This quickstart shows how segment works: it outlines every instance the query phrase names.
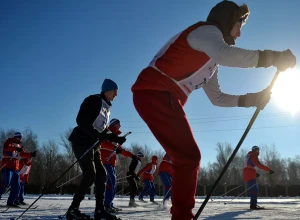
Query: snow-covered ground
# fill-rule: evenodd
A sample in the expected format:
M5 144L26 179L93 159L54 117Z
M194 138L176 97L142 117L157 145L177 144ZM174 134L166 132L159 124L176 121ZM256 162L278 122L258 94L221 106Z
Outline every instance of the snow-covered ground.
M276 198L258 198L259 205L264 206L269 209L259 211L255 210L249 210L249 198L239 198L232 200L235 197L224 197L226 198L212 197L213 201L209 201L199 218L200 219L212 220L237 219L289 219L300 219L300 198L286 198L282 197ZM115 206L124 209L117 215L123 220L154 220L152 219L164 220L171 219L169 212L170 205L167 209L160 205L156 205L149 202L149 198L145 198L148 203L137 202L140 206L136 208L132 208L128 207L129 197L119 197L114 199ZM26 212L21 219L58 219L58 215L64 215L72 200L72 195L67 195L61 196L59 195L55 196L43 195L33 207L38 204L38 208ZM95 201L94 199L89 200L87 196L81 205L81 211L89 214L93 216ZM16 218L25 210L15 209L10 209L5 212L0 214L0 220ZM40 195L27 195L24 202L31 203ZM197 197L197 202L193 213L196 213L205 197ZM6 210L2 207L6 204L6 197L4 196L0 203L1 206L0 211ZM161 198L157 197L156 201L161 202Z

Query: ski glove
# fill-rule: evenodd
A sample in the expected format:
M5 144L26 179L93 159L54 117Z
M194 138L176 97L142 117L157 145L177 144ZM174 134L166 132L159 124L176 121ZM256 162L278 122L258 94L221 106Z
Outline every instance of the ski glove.
M296 58L294 54L288 49L289 50L281 51L273 51L269 50L259 51L259 58L258 62L257 67L263 67L268 68L266 67L274 66L280 71L284 71L289 68L294 68L296 65Z
M108 133L106 139L112 142L115 142L121 145L126 141L126 138L124 137L120 137L116 134L112 133L109 134Z
M31 157L35 157L37 152L37 150L32 152L31 153Z
M249 93L245 95L242 95L239 97L238 104L239 107L260 107L262 111L266 105L269 101L271 97L271 92L268 86L267 88L257 93Z
M259 173L256 173L256 176L257 178L261 176L260 175Z
M131 157L133 160L137 160L137 156L133 154Z
M270 169L269 174L274 174L274 172L275 171L271 170Z
M287 51L277 52L273 52L273 63L272 61L273 66L277 67L278 70L283 71L284 71L289 68L294 68L296 65L296 58L293 53L289 50L285 50Z
M139 181L140 179L140 177L136 175L135 177L136 181Z
M119 147L116 149L116 154L119 154L123 152L123 149Z
M23 151L23 148L21 147L22 148L16 147L16 151L19 152Z

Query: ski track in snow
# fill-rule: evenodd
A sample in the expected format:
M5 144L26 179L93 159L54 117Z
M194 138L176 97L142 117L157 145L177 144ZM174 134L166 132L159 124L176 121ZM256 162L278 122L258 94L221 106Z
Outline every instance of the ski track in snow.
M212 197L213 201L209 200L209 201L198 219L212 220L239 219L276 219L280 220L287 219L300 219L300 198L295 197L291 198L286 197L270 198L258 198L258 204L267 208L267 210L249 210L249 198L245 197L235 199L231 201L234 197ZM142 203L138 200L136 201L140 206L136 208L128 207L129 197L116 197L114 201L115 206L124 209L117 215L123 220L154 220L152 219L164 220L171 219L171 216L169 212L170 204L166 209L161 205L162 197L156 197L156 201L160 203L160 205L153 204L149 201L149 197L145 197L145 200L149 203ZM72 201L72 195L43 195L33 206L39 205L37 209L28 210L21 218L23 220L58 219L58 215L64 215ZM88 200L88 196L81 202L80 210L85 213L90 214L92 218L95 204L95 199ZM25 210L15 209L10 209L4 213L0 213L0 220L7 220L16 218ZM40 195L28 195L24 197L26 203L30 204ZM205 197L197 197L197 201L193 212L196 213ZM0 201L0 205L5 205L7 197L4 196ZM6 209L2 207L0 211Z

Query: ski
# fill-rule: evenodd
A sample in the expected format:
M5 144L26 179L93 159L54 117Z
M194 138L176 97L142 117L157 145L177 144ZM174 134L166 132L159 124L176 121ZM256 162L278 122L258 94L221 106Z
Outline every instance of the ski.
M27 207L23 206L19 206L19 205L14 207L14 206L0 205L0 208L6 208L6 212L7 210L12 208L13 209L27 209ZM29 208L32 209L36 209L38 206L39 205L32 207Z

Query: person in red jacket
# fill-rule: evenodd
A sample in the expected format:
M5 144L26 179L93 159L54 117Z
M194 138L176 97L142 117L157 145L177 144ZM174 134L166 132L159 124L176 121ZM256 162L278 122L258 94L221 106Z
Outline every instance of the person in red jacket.
M116 168L115 170L117 159L117 154L127 157L132 158L136 158L136 155L135 155L128 151L122 148L122 146L108 140L104 140L101 144L100 152L102 162L107 172L107 178L104 204L108 212L116 212L122 210L118 208L116 208L113 204L113 200L115 196L116 192L117 185L116 182ZM123 132L120 131L121 125L120 120L116 119L112 119L110 122L108 129L112 132L118 135L119 135Z
M143 175L142 176L142 180L144 184L144 190L140 193L139 198L140 201L145 202L143 198L145 194L149 191L150 191L150 201L154 203L157 203L154 201L155 191L155 186L153 180L154 180L154 176L153 175L156 170L157 161L158 157L154 155L152 158L152 162L148 163L145 167L138 172L137 176Z
M248 153L245 158L245 166L243 170L244 178L244 180L247 184L249 190L250 200L250 209L263 209L263 207L257 205L258 187L257 183L256 182L256 178L260 176L259 175L256 171L255 167L257 167L269 173L270 174L274 174L274 171L272 170L268 167L262 164L261 163L258 158L259 154L259 150L260 150L258 146L252 146L252 151L248 152Z
M2 181L0 189L0 199L5 190L11 184L11 190L7 202L7 206L12 206L14 207L20 204L17 202L18 198L20 189L19 162L18 157L27 158L36 157L36 151L34 152L26 153L23 149L22 144L22 140L23 136L20 132L16 132L13 137L7 139L4 144L3 151L3 158L1 162L1 167Z
M27 205L24 201L24 185L27 184L28 184L30 171L31 171L32 163L32 158L21 158L19 162L19 166L20 184L20 189L18 202L23 205Z
M168 201L171 196L172 180L172 175L173 171L172 162L170 158L167 154L165 154L161 163L160 164L158 171L158 173L164 186L164 195L163 204L165 204L167 200Z
M211 9L206 21L196 23L181 31L170 39L157 53L150 62L148 66L142 70L132 88L134 107L173 162L172 205L171 212L173 220L191 220L194 216L192 210L195 204L195 196L201 156L200 151L185 113L184 108L190 94L194 91L202 88L213 105L221 107L258 107L262 110L270 99L271 95L268 88L256 93L249 93L242 95L227 94L221 90L218 73L219 65L230 67L245 68L265 68L273 66L282 71L296 66L296 58L290 50L283 51L261 50L251 50L234 47L236 39L241 36L241 29L248 18L250 11L247 5L238 5L232 1L222 1ZM182 180L189 187L182 187ZM233 86L239 86L232 78Z

